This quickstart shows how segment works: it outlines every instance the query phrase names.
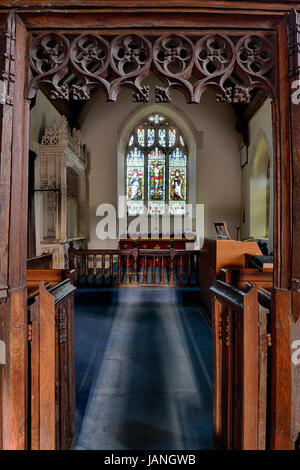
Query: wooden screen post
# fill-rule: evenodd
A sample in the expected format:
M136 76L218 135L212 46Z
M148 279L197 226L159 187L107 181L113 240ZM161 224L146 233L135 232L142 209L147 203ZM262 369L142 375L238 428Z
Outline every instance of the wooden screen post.
M258 360L258 336L259 332L258 327L258 305L257 288L255 284L252 290L244 297L243 310L243 315L241 319L242 327L241 329L242 335L237 334L237 339L242 341L241 348L242 353L237 359L238 364L240 364L243 372L241 377L242 385L242 418L245 426L242 430L241 441L241 449L258 449L258 412L254 411L259 409L258 402L259 394L258 381L258 373L259 369Z
M27 379L28 369L27 358L28 336L26 281L27 238L28 160L29 114L29 102L25 100L24 86L26 82L28 73L27 52L27 34L25 26L17 15L10 13L7 20L6 31L10 38L10 47L6 51L11 61L10 69L3 73L8 73L8 87L6 91L6 105L12 106L10 112L5 106L3 116L5 124L2 128L1 157L6 161L4 171L7 173L1 175L1 207L4 194L4 215L1 211L1 225L4 224L4 250L0 251L1 263L1 272L7 273L7 300L5 305L1 310L1 327L6 347L6 362L3 372L3 440L2 445L4 449L25 449L27 445L27 428L28 388ZM7 218L9 222L9 234L7 238ZM10 202L6 199L10 191ZM12 81L15 86L10 86Z
M13 115L13 99L15 78L14 63L15 58L13 52L14 47L15 25L15 17L11 14L7 18L4 31L1 31L0 44L1 48L0 63L0 67L2 86L6 92L6 96L2 98L0 106L1 115L0 120L0 195L1 202L0 207L0 314L0 340L2 341L3 355L0 367L0 398L1 402L0 409L0 449L4 449L4 437L7 443L7 435L4 431L4 417L6 417L6 412L4 409L6 405L5 399L4 386L7 375L7 342L6 337L8 333L7 328L6 320L9 313L9 303L7 299L8 293L8 261L9 229L11 168L12 146L11 148Z
M299 235L300 193L299 185L300 173L300 104L295 99L295 92L300 79L300 23L299 14L294 10L281 21L278 29L279 59L279 74L281 78L279 86L279 100L273 104L274 158L274 174L279 182L275 187L274 235L274 251L275 255L274 274L274 287L271 314L272 344L271 384L272 392L271 402L270 445L271 449L282 450L295 449L299 445L300 431L300 404L299 400L300 378L299 366L294 366L291 360L293 342L300 339L300 269L299 265L300 247Z
M300 241L299 237L300 225L300 117L300 106L299 93L295 95L296 91L300 89L300 15L296 10L292 10L289 16L289 67L290 83L291 105L291 128L292 172L291 190L292 198L292 251L291 258L292 262L291 271L291 314L288 319L289 323L290 343L290 358L294 351L293 346L295 342L300 340L300 266L299 262L300 256ZM300 443L300 366L290 360L291 372L291 419L290 440L292 449L300 449Z
M271 335L272 339L271 358L271 397L270 448L273 450L288 450L292 449L291 440L291 397L292 389L291 385L292 381L291 370L290 343L290 329L289 320L291 308L291 295L290 291L274 287L272 295L271 320Z

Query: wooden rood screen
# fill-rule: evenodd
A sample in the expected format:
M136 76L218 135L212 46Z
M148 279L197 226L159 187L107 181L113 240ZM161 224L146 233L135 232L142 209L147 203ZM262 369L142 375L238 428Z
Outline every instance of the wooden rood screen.
M213 326L214 348L214 434L216 446L220 448L239 450L264 450L266 440L266 404L267 382L267 310L264 295L260 292L260 304L256 285L248 284L246 292L237 289L221 281L216 281L211 289L213 296Z
M86 250L69 248L69 266L70 270L75 269L75 281L76 285L95 286L103 287L108 286L153 286L157 285L182 286L198 286L199 251L177 250L173 248L167 250L137 249L139 248L114 250Z

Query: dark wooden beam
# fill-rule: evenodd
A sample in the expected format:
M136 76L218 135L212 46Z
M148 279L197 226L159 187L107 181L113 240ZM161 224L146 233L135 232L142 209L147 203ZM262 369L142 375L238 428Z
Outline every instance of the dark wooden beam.
M109 8L119 8L128 9L133 8L137 9L154 8L167 8L172 9L179 8L181 9L186 8L227 9L229 8L247 10L255 9L262 10L275 10L297 8L300 3L293 0L271 0L267 1L263 0L242 1L210 0L211 1L203 0L148 0L141 2L134 0L108 0L86 0L83 5L82 0L72 0L72 2L65 0L6 0L5 5L2 6L3 9L11 8L28 9L32 8L47 9L79 9L84 10L88 8L98 9Z
M248 146L250 138L249 133L249 122L258 111L263 105L268 97L268 94L263 90L261 89L256 91L250 104L246 105L242 104L234 104L233 108L237 116L237 129L242 135L244 144Z
M51 103L58 112L60 114L66 116L67 119L70 126L78 128L79 127L78 118L83 107L86 102L80 102L68 101L60 99L54 99L56 100L51 99L51 91L49 87L46 86L41 88L42 92Z
M258 90L251 102L246 108L243 113L243 118L249 122L252 118L263 105L268 97L268 95L264 90L260 89L261 90Z

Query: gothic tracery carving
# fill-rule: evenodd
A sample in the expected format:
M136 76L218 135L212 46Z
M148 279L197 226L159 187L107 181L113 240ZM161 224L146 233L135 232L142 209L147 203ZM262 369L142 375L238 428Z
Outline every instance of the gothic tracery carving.
M296 10L292 10L289 16L289 26L288 30L289 48L289 74L291 78L295 78L300 76L300 15Z
M6 30L3 38L0 42L1 48L1 59L3 62L1 78L3 82L1 93L1 104L13 105L14 86L15 80L15 34L16 22L14 13L10 13L7 18L6 26Z
M38 88L46 84L50 85L52 90L52 98L69 98L71 91L73 99L80 100L90 99L90 90L100 88L104 90L108 101L116 101L120 90L125 87L133 90L133 101L149 101L150 88L142 83L152 70L162 82L162 86L157 86L155 90L155 98L157 102L169 102L171 89L178 89L184 93L188 102L199 103L202 93L208 88L216 90L218 101L235 102L250 102L250 91L254 88L262 88L275 98L276 80L274 61L274 41L271 33L258 32L249 34L235 32L235 34L215 33L193 35L171 34L149 39L145 36L138 34L128 34L116 36L109 40L99 35L90 33L75 37L54 33L49 33L33 37L30 47L30 60L32 75L29 90L29 98L33 97Z

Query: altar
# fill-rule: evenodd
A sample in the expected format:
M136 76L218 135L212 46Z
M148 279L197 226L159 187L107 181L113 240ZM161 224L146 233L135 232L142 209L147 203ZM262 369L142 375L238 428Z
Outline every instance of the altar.
M119 243L119 249L131 249L136 248L144 250L144 249L159 250L167 250L173 248L179 250L189 250L194 249L194 245L196 240L196 236L194 234L188 237L183 234L180 238L172 233L169 237L164 237L163 234L158 234L157 236L153 237L150 236L141 238L120 238Z
M194 250L196 238L195 234L192 234L187 237L183 234L179 239L179 236L172 234L168 237L163 236L163 234L157 234L156 238L151 236L138 238L120 238L119 245L120 250L129 250L135 248L145 253L144 250L151 250L151 254L153 254L153 250L160 251L173 249L178 250ZM162 262L164 267L168 267L168 256L162 258L158 257L154 258L150 257L145 262L145 258L141 256L138 263L139 267L143 267L146 263L147 267L152 267L155 259L155 266L160 268ZM180 265L180 257L174 257L174 266ZM129 261L130 267L133 262L133 258L130 256ZM183 266L186 266L186 259L183 259Z

